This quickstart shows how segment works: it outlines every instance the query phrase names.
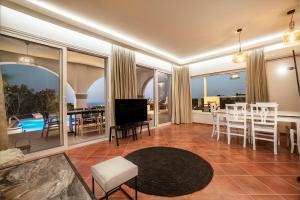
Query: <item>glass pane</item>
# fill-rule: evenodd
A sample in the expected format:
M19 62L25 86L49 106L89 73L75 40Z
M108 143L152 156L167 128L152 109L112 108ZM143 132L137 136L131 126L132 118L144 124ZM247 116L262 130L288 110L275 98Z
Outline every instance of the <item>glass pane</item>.
M205 97L204 102L205 105L209 105L211 103L216 103L221 109L225 109L225 104L239 102L245 102L245 97L246 83L245 79L246 73L244 72L237 72L239 73L234 73L234 77L232 74L225 74L210 76L207 77L207 97Z
M60 110L61 99L60 94L60 87L61 83L60 78L61 74L60 57L60 49L5 36L1 35L0 40L1 45L0 50L0 63L4 85L5 104L6 110L8 129L9 147L12 148L16 147L21 149L26 153L34 152L59 146L63 144L62 137L62 128Z
M158 72L158 94L159 114L159 124L161 124L166 123L171 121L171 75L164 73Z
M203 110L204 94L204 82L203 77L194 77L192 78L191 79L192 100L192 106L193 110Z
M137 82L138 98L143 98L148 99L148 106L147 110L148 114L148 118L152 120L149 121L151 127L155 126L154 125L154 79L153 81L154 74L154 70L145 68L143 67L137 67Z
M71 145L80 143L100 138L105 135L105 65L105 61L103 58L72 51L68 51L68 69L67 80L68 84L67 89L67 105L68 109L67 118L69 131L68 136L68 140Z

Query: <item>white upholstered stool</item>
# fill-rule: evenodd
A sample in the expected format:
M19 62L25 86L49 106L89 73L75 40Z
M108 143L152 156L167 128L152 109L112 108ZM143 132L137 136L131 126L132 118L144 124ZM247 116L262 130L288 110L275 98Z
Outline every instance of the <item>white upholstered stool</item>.
M126 159L120 156L119 156L103 162L102 162L91 167L92 177L92 189L94 194L94 182L95 180L105 193L105 196L100 199L108 199L108 196L120 189L125 195L131 199L132 199L121 187L121 185L132 179L135 179L135 199L137 199L137 185L138 167L134 164Z

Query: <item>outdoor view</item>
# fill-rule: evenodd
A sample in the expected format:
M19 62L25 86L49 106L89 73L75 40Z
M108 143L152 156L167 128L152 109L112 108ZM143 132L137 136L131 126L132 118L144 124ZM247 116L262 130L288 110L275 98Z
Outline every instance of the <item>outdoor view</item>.
M193 110L209 111L209 104L215 104L221 108L225 108L225 104L237 102L245 102L245 98L246 82L245 83L246 73L243 71L229 74L221 74L209 76L203 76L193 77L191 81L192 97L192 102Z
M0 52L1 61L0 66L4 89L5 104L8 127L9 146L22 149L25 153L34 152L58 146L62 144L60 133L60 80L59 76L60 68L60 50L50 47L8 37L0 36L1 47Z
M67 104L68 110L67 114L68 130L68 142L72 145L88 141L97 139L104 136L105 132L105 69L104 71L105 64L105 60L102 58L75 51L68 51L67 80L68 84L67 89Z
M147 109L148 119L152 119L149 121L150 127L153 127L154 125L154 80L153 81L154 74L154 70L138 66L136 70L137 70L137 82L138 98L144 98L148 100L148 104Z
M158 73L158 90L159 116L159 120L158 118L159 124L161 124L166 123L171 121L171 75L165 73L159 72Z

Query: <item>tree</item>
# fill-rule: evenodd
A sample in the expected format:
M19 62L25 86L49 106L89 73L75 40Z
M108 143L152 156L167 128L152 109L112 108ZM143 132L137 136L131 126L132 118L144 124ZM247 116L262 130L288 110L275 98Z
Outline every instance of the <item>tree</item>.
M18 115L25 115L34 112L34 92L33 90L28 88L27 86L22 84L21 86L15 85L10 86L8 85L5 89L4 87L5 100L7 115L7 116Z
M48 113L57 113L59 110L59 99L57 95L56 97L56 93L54 89L44 89L46 90L42 90L35 93L35 98L36 112L40 112L44 114L47 112Z

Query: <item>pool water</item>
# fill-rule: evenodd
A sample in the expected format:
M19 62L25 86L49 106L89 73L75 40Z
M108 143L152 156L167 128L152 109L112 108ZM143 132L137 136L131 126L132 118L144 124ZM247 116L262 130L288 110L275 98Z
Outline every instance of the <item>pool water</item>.
M18 127L22 127L24 132L38 131L42 131L44 127L44 119L23 119L25 120L21 120L17 126ZM67 117L67 126L69 126L69 117ZM75 121L74 118L73 120L72 118L72 125Z
M27 120L21 120L17 126L23 128L23 131L28 132L35 131L39 131L43 130L44 124L44 120L42 119L29 119L31 120L25 119Z

